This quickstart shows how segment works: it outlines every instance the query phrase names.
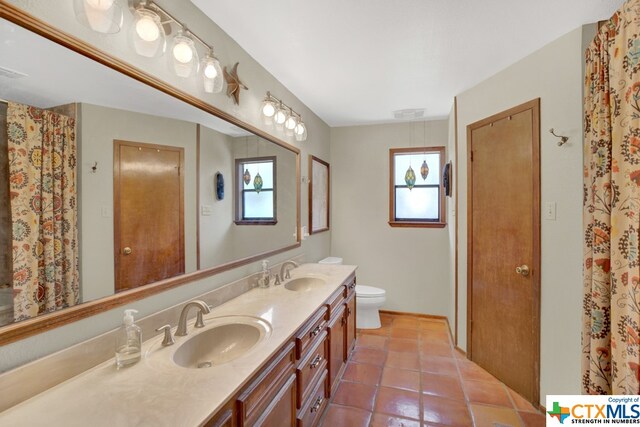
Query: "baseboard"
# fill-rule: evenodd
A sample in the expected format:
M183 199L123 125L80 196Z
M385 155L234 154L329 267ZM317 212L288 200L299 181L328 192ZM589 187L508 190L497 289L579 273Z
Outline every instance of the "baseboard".
M466 351L462 350L460 347L456 346L454 348L455 352L456 351L462 355L466 358L467 358L467 356Z
M379 313L383 314L396 315L403 315L422 318L443 320L448 322L448 318L445 316L427 314L419 313L404 312L388 310L379 310Z

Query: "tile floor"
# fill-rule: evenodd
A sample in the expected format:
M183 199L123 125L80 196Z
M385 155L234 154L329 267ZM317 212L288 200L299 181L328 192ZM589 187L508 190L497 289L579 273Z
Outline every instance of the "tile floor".
M339 385L321 424L327 427L392 426L420 427L433 426L524 427L545 425L545 417L529 403L494 377L453 349L446 323L440 320L420 318L404 315L381 314L382 328L374 330L359 330L356 346Z

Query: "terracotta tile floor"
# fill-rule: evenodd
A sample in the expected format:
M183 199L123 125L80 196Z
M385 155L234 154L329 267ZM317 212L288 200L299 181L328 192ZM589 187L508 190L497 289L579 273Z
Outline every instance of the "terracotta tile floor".
M440 320L419 318L406 315L381 314L382 328L375 330L359 330L356 348L349 361L342 379L321 424L327 427L392 426L418 427L441 426L516 427L545 426L545 417L528 402L494 377L453 349L446 323Z

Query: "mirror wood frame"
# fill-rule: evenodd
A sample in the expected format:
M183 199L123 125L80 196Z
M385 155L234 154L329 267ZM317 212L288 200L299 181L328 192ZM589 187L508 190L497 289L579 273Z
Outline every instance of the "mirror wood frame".
M300 247L301 225L301 191L300 176L301 170L300 149L274 137L250 124L244 122L204 101L177 88L83 41L60 30L24 11L17 7L0 0L0 17L73 51L210 114L215 116L293 152L296 156L296 227L298 231L295 244L243 258L218 266L201 270L153 283L148 285L70 307L58 312L49 313L30 319L0 327L0 346L80 320L179 286L248 264L269 256L288 251ZM199 179L195 184L199 186Z

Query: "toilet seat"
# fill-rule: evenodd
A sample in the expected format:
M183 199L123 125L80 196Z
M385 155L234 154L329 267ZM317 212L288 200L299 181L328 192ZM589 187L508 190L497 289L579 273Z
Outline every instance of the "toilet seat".
M370 286L362 285L356 285L355 290L357 298L377 298L386 296L386 290Z

